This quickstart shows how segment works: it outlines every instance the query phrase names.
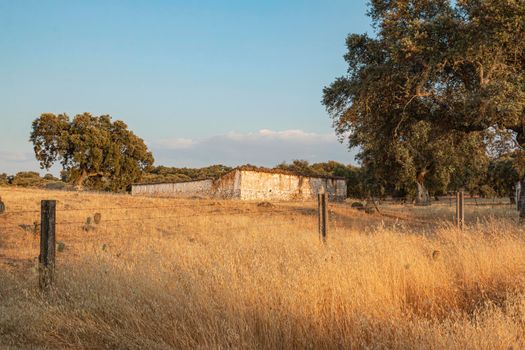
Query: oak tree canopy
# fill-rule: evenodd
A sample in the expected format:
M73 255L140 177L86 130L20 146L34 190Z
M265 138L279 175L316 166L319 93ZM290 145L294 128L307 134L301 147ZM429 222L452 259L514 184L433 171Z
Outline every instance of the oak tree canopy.
M351 146L360 148L359 158L380 184L385 186L394 181L396 186L410 186L419 189L417 197L424 199L427 186L447 187L455 175L461 177L482 164L486 166L488 158L485 132L489 130L512 134L518 148L522 148L525 143L525 2L518 0L459 0L454 2L447 0L371 0L369 11L376 35L351 34L346 38L347 52L344 57L348 66L347 72L323 90L323 103L332 117L336 133Z
M58 161L76 187L82 187L85 181L93 177L106 178L112 190L122 190L128 185L140 179L143 172L151 167L154 160L143 140L130 131L125 123L119 120L113 121L109 115L96 116L86 113L76 115L72 120L65 114L57 114L45 113L33 121L30 140L33 144L35 155L42 168L49 169Z

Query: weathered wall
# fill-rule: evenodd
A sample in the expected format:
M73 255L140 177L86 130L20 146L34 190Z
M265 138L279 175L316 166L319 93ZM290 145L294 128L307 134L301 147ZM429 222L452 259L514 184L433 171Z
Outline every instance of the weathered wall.
M314 199L323 187L328 194L330 200L344 200L346 197L346 182L341 179L333 179L306 177L287 174L242 170L240 175L241 193L240 198L246 200L264 199L273 200L303 200Z
M236 170L226 174L218 179L213 181L209 197L221 198L226 199L240 199L240 195L241 191L240 186L240 170Z
M176 183L154 184L141 184L132 186L132 195L139 195L154 196L187 198L191 197L233 199L254 200L304 200L315 199L317 194L323 189L327 192L330 200L345 200L347 191L345 181L341 179L333 179L306 177L288 174L247 170L235 170L216 180L205 180Z
M185 198L190 197L207 197L211 192L213 180L208 179L206 180L197 181L174 183L150 184L142 184L132 185L132 195L158 196L161 197L181 197Z
M346 180L344 179L325 178L323 179L324 185L329 197L329 199L337 201L344 201L347 197L347 187Z

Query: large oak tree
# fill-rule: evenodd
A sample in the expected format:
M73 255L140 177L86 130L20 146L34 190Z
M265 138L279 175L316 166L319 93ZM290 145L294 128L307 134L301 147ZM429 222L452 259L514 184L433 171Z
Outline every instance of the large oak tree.
M409 177L417 185L420 199L424 195L426 186L436 177L449 180L456 174L466 174L465 167L476 167L479 162L487 163L485 132L490 129L513 133L520 148L525 142L525 36L525 2L520 0L465 0L453 2L446 0L371 0L369 13L376 31L373 37L363 34L350 34L346 41L348 49L345 59L348 65L347 73L324 89L323 102L333 119L336 132L343 138L348 138L349 146L358 146L361 150L359 156L364 164L372 164L378 180L404 182Z
M96 117L88 113L76 115L72 120L65 114L57 114L45 113L33 121L30 139L34 146L34 152L42 168L49 169L54 163L59 162L76 187L80 189L88 178L101 177L108 179L112 190L121 190L141 177L143 171L149 169L153 163L153 157L143 140L130 131L125 123L119 120L113 122L110 116L104 115Z

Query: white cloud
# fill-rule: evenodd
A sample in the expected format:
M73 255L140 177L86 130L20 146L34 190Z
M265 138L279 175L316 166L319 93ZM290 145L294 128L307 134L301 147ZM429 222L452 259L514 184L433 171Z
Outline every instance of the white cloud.
M311 162L320 162L330 160L334 160L346 163L354 163L355 152L349 152L347 146L340 144L334 134L320 134L296 129L280 131L262 129L256 132L243 133L234 131L224 134L201 139L176 138L160 140L151 144L151 148L156 158L156 164L180 166L202 166L220 163L233 166L248 163L257 165L274 166L283 161L290 161L296 159L305 159Z
M241 141L242 140L286 140L302 142L331 142L336 140L335 136L331 134L325 134L309 133L299 129L295 129L280 131L275 131L268 129L262 129L257 132L251 133L240 133L233 131L225 135L228 139Z
M187 138L177 138L175 139L163 139L156 141L158 142L153 143L154 147L156 145L170 149L176 150L179 149L186 149L191 148L194 144L194 140Z
M0 173L15 174L20 171L37 171L43 173L40 169L39 164L35 157L33 153L27 152L10 151L0 150Z
M188 149L201 144L205 144L214 139L222 138L236 142L262 142L274 140L307 143L330 143L337 142L337 138L332 134L325 134L309 133L299 129L295 129L280 131L275 131L268 129L262 129L256 132L240 133L241 132L232 131L224 135L220 135L198 140L198 139L181 138L167 139L162 139L151 143L152 147L171 149Z
M355 151L340 143L333 134L323 134L305 131L298 129L279 131L264 129L258 131L242 133L233 131L225 134L200 139L182 138L163 139L147 142L148 146L153 153L157 165L185 167L199 167L214 164L220 164L235 166L249 163L255 165L272 167L284 161L290 162L295 159L305 159L312 163L333 160L347 164L354 163ZM40 170L39 165L28 145L26 152L19 152L0 150L0 173L5 172L13 174L19 171L26 171L30 170L45 173L45 170ZM60 165L55 165L51 171L56 176L59 172Z
M34 159L34 158L31 153L22 152L18 152L4 151L0 150L0 161L13 162L25 162Z

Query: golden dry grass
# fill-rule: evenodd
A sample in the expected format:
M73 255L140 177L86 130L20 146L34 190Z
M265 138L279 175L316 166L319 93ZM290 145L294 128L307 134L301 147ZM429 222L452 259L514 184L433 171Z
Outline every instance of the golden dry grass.
M441 200L433 202L430 208L423 206L415 206L411 204L398 204L386 203L379 207L387 214L395 214L400 217L413 218L423 220L436 220L452 222L455 214L455 199L449 198L442 198ZM515 205L510 204L509 199L479 199L467 198L465 201L465 218L467 222L474 223L481 220L482 221L488 218L503 218L513 220L517 219L516 210Z
M504 349L525 347L525 251L524 230L512 219L481 218L461 232L442 220L433 225L417 221L418 209L407 209L405 213L414 220L399 220L361 213L340 205L331 207L330 237L327 246L320 244L316 231L315 203L276 203L270 208L240 202L159 199L0 188L0 194L8 206L8 213L0 218L0 345L9 348L24 348L215 349L298 349L367 348ZM70 222L58 226L57 239L65 244L65 251L57 253L56 286L49 294L38 291L35 259L38 254L38 237L17 225L33 223L39 213L12 213L21 210L38 210L39 199L58 198L58 222ZM102 223L94 230L85 232L80 222L96 211L102 212Z

